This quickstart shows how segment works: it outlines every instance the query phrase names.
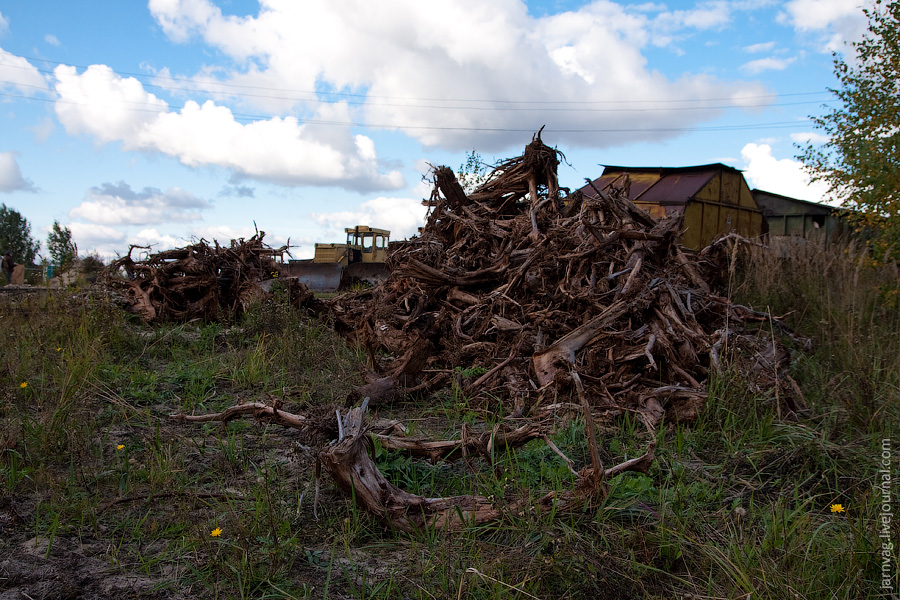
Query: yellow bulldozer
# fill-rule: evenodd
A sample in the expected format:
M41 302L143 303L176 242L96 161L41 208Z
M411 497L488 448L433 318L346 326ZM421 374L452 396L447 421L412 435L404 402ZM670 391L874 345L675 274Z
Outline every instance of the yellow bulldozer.
M388 277L388 270L386 263L390 235L390 231L361 225L345 229L346 243L316 243L314 258L303 260L290 260L287 265L280 265L279 269L283 275L297 278L313 291L332 292L348 288L356 284L376 285Z

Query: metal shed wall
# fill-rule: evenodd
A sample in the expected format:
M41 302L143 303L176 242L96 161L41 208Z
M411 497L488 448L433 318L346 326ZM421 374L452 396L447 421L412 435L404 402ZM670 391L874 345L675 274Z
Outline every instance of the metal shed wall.
M833 243L849 234L849 229L839 216L847 209L842 209L753 189L753 195L761 209L768 226L769 237L780 236L789 236L821 241L826 244Z
M684 232L680 241L687 247L700 250L720 235L735 232L747 237L756 237L762 234L763 218L752 194L740 171L720 164L702 166L679 168L639 168L606 166L602 176L593 183L600 190L614 185L622 188L626 174L630 180L629 198L656 218L677 215L683 216ZM591 195L594 191L586 185L581 192Z

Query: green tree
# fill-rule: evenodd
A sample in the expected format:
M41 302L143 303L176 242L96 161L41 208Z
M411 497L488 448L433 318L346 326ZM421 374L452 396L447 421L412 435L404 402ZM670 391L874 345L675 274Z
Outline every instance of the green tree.
M47 245L52 263L56 265L62 270L69 268L77 256L77 247L72 240L72 235L71 231L68 227L62 226L55 220L48 235L47 241Z
M10 251L15 262L20 264L33 265L40 245L31 237L31 227L27 220L17 211L8 207L4 204L0 204L0 252Z
M487 164L483 162L481 155L474 150L466 154L466 162L460 166L457 175L457 179L466 194L470 193L486 182L490 174L491 170Z
M872 236L871 243L879 258L887 253L900 259L900 2L876 0L874 7L863 10L869 21L867 32L860 41L852 44L854 57L846 60L834 52L834 72L840 84L839 89L829 89L840 103L821 116L812 118L816 127L827 137L827 141L819 145L811 143L801 147L802 153L798 158L803 162L813 181L828 183L830 194L855 212L851 218L857 228L869 231Z

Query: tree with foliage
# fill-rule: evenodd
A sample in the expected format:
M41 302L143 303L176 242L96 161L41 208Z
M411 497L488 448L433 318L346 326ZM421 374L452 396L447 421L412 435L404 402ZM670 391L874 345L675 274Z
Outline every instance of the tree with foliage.
M813 180L828 183L830 195L855 211L850 218L858 230L866 230L878 258L887 255L900 260L900 2L877 0L873 8L863 9L869 21L868 30L861 41L851 44L856 57L846 60L834 52L834 70L841 89L830 89L840 103L838 107L829 108L824 116L812 117L816 126L829 140L820 145L810 143L803 147L800 157Z
M457 175L458 181L466 194L470 193L476 189L486 181L491 171L490 167L484 163L480 154L473 149L471 152L466 154L466 162L460 166Z
M77 247L72 240L72 235L71 231L68 227L62 226L55 220L48 235L47 241L47 245L52 263L57 266L63 271L69 268L77 257Z
M17 211L8 207L4 204L0 204L0 252L10 251L16 264L33 265L40 245L31 237L31 227L28 221Z

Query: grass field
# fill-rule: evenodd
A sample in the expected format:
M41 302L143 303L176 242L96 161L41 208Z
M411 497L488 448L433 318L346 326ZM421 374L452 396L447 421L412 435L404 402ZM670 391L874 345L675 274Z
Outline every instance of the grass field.
M226 425L179 423L169 414L213 412L241 402L281 400L287 410L327 422L360 379L364 357L321 324L276 302L252 308L236 323L144 326L97 295L75 290L37 297L0 299L0 598L683 598L838 599L891 598L883 584L881 468L900 478L900 318L897 271L846 248L826 250L807 246L786 259L759 252L736 269L728 293L734 300L777 315L815 342L812 351L792 348L790 372L810 409L794 419L784 415L773 392L753 393L736 367L708 382L710 396L699 421L691 426L664 425L657 433L657 459L648 476L630 472L611 481L609 494L599 507L574 513L512 515L502 522L449 533L390 531L323 478L314 513L316 449L328 441L293 430L242 419ZM433 464L374 448L379 467L396 485L423 495L478 494L525 498L572 486L572 474L541 440L500 458L498 473L475 461ZM457 438L461 422L482 429L500 418L456 389L384 409L377 416L403 420L414 434ZM648 441L644 427L626 417L599 431L605 465L642 454ZM553 442L580 466L591 460L578 417L560 415ZM886 582L900 595L897 566L898 528L893 524Z

